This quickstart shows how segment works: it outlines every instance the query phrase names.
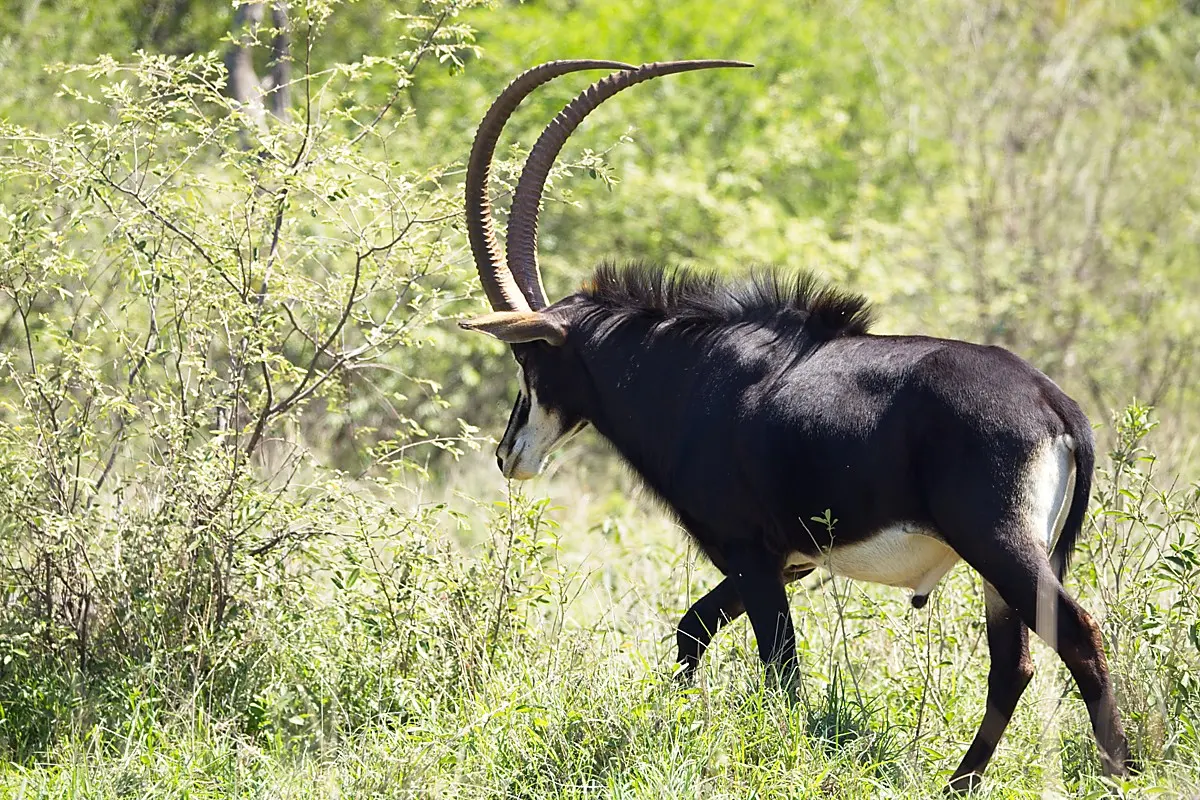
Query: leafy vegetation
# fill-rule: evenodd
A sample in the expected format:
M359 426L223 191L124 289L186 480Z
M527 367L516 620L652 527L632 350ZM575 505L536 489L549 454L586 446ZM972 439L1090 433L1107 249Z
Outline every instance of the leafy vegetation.
M668 78L630 91L587 122L554 175L541 237L550 295L565 293L598 260L631 258L737 269L762 261L813 269L878 301L883 328L1001 343L1035 363L1087 405L1106 453L1069 585L1101 621L1127 727L1145 773L1117 787L1100 778L1083 708L1058 660L1035 645L1038 673L990 769L981 796L1195 796L1200 790L1200 496L1197 480L1200 171L1199 16L1189 2L886 3L604 2L289 2L290 76L284 113L266 117L228 93L225 55L244 45L261 72L272 65L270 26L235 34L230 4L199 0L9 0L0 16L0 765L0 797L166 797L927 796L938 793L980 720L986 671L981 590L968 569L957 568L920 612L890 589L815 579L792 593L805 674L795 700L764 681L747 624L732 625L709 652L695 688L672 680L674 622L715 576L595 440L572 445L540 482L505 488L489 456L511 393L511 361L499 346L457 332L452 320L481 306L459 218L462 162L484 105L516 72L540 60L584 55L640 61L689 56L744 57L756 70ZM495 186L501 202L537 129L581 84L565 79L532 99L511 126Z

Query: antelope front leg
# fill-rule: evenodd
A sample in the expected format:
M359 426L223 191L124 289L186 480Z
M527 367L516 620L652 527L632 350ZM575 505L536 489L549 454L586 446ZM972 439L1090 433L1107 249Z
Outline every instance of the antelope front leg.
M759 548L738 547L736 552L728 554L729 579L735 586L755 632L760 656L763 662L776 670L782 683L789 688L798 676L798 662L794 627L791 617L779 560Z
M743 614L745 609L733 579L728 577L694 603L681 620L677 629L678 661L683 668L679 675L680 680L690 680L694 675L701 659L712 639L721 627Z

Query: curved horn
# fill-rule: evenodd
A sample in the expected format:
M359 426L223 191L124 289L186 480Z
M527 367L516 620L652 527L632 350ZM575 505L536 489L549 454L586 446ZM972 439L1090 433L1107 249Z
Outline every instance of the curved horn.
M539 86L563 74L586 69L632 69L631 65L613 61L591 60L562 60L546 63L530 69L515 78L492 104L477 130L467 167L465 196L465 215L470 244L482 285L493 309L499 311L528 309L528 304L508 269L503 264L491 214L491 206L487 190L492 156L504 125L526 96Z
M542 285L537 255L538 210L545 182L555 159L569 136L592 110L617 93L640 82L669 74L702 69L733 67L752 67L750 63L722 60L693 60L644 64L635 69L615 73L597 82L581 93L564 108L546 128L529 154L517 186L507 232L507 258L509 269L534 311L549 305Z

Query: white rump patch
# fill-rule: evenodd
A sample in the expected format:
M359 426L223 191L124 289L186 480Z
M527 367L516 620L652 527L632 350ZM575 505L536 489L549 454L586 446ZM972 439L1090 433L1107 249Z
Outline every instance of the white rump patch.
M1073 495L1076 481L1075 440L1067 433L1047 440L1033 452L1029 462L1024 484L1022 511L1027 525L1033 536L1048 552L1052 550L1063 528Z
M832 547L814 558L800 553L794 553L788 558L787 566L821 567L836 575L881 584L912 589L919 596L927 595L958 561L960 557L934 533L912 524L904 523L890 526L859 542Z

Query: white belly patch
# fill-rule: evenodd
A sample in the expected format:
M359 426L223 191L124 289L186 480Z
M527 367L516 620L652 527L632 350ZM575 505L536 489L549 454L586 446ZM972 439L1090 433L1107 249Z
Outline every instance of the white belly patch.
M789 555L785 568L822 568L837 576L914 590L913 605L920 608L929 593L959 560L959 556L935 532L911 523L897 523L875 533L866 539L852 544L834 545L812 556L797 552ZM1052 550L1060 534L1070 507L1076 482L1075 441L1070 435L1064 434L1045 440L1034 449L1024 470L1016 503L1024 528L1037 546ZM984 530L977 535L995 535Z
M958 555L933 534L911 524L898 524L882 530L868 539L848 545L835 546L814 557L797 552L790 555L787 561L788 566L823 568L836 575L858 580L911 589L919 596L927 595L959 560Z

